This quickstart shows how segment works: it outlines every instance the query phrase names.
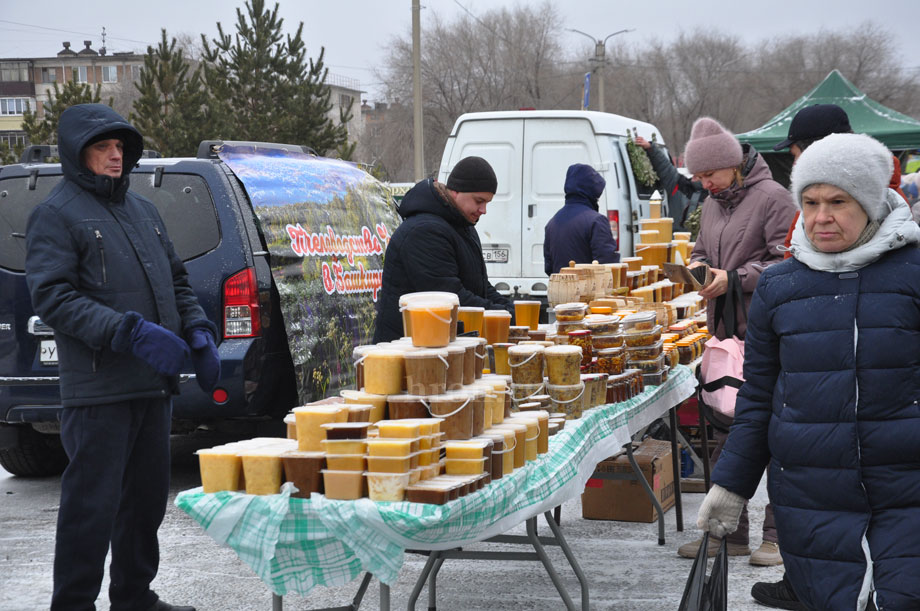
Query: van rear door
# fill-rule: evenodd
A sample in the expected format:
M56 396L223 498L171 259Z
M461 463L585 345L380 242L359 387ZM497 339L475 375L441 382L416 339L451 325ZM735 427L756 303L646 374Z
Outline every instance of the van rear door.
M485 214L476 225L481 240L489 277L517 277L522 274L521 243L522 206L521 202L522 180L522 153L521 148L523 123L521 119L466 120L457 128L453 147L449 141L449 164L440 168L440 180L446 183L449 173L460 160L469 156L479 156L487 160L494 170L498 179L497 191Z
M571 164L580 163L589 165L604 174L597 140L590 122L585 119L534 118L524 120L524 155L522 193L523 211L521 220L522 268L521 275L525 277L545 277L543 252L544 230L547 223L565 202L564 186L567 169ZM606 210L607 192L606 188L598 203L601 210Z

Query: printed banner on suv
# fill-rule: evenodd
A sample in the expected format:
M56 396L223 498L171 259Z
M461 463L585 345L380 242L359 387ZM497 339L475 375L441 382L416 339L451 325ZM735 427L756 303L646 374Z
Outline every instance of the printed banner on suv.
M302 402L324 397L354 382L353 347L370 341L374 331L375 305L381 284L384 252L399 219L383 184L364 171L347 162L280 150L256 149L252 146L224 145L218 154L245 186L259 221L269 252L273 276L278 288L288 341L298 380L298 392Z

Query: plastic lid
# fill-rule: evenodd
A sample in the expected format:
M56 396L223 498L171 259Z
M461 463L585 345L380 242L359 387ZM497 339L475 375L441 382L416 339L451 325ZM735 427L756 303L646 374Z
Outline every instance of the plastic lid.
M623 354L624 350L624 346L615 346L613 347L598 349L597 348L596 353L598 357L613 356L618 356Z
M513 303L518 304L518 303L523 304L541 304L541 302L537 300L514 300Z
M556 305L554 309L557 313L561 310L576 310L587 311L587 304L580 302L570 302Z
M441 357L446 358L448 354L448 349L419 349L421 350L408 351L404 353L405 359L437 358Z
M368 359L376 357L402 357L408 352L407 351L390 348L378 348L368 351L365 355L365 359Z
M509 354L513 354L526 355L544 352L545 348L539 344L519 344L517 345L513 345L507 349Z
M505 310L484 310L484 317L508 318L512 317L511 313Z
M545 348L544 355L561 356L567 355L582 354L582 350L580 346L570 345L557 345Z
M460 306L459 309L460 312L485 312L485 307L468 306Z
M434 299L413 299L401 307L409 311L423 311L435 309L450 309L456 305L446 300Z
M657 316L655 311L643 311L630 314L621 319L622 324L633 324L645 322L652 322L656 320Z
M455 343L451 343L445 348L440 350L449 354L462 354L466 352L467 347L464 345L459 345Z
M452 305L459 305L459 297L455 293L436 291L425 291L423 292L407 293L400 296L399 301L400 307L407 305L409 302L417 300L438 301L445 301Z

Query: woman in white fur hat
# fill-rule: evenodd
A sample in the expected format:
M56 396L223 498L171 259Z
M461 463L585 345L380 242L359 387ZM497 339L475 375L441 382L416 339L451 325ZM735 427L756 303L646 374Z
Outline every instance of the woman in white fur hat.
M764 270L756 289L748 318L744 371L745 383L738 395L734 425L712 477L714 484L699 512L698 526L720 538L735 529L745 499L752 497L765 468L769 467L768 485L789 582L808 609L920 609L920 346L920 231L903 199L887 188L892 169L892 157L884 146L867 135L834 134L815 143L804 152L792 171L792 191L803 212L791 238L793 258Z

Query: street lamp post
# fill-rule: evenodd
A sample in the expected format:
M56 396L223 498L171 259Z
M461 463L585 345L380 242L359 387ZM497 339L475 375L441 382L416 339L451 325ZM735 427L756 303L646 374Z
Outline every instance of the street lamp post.
M592 36L582 31L570 28L568 31L581 34L592 40L595 44L595 56L590 61L597 63L600 74L598 86L598 108L600 112L605 112L604 91L604 73L606 62L606 42L612 37L617 35L634 31L634 29L624 29L610 34L602 40L596 39Z

